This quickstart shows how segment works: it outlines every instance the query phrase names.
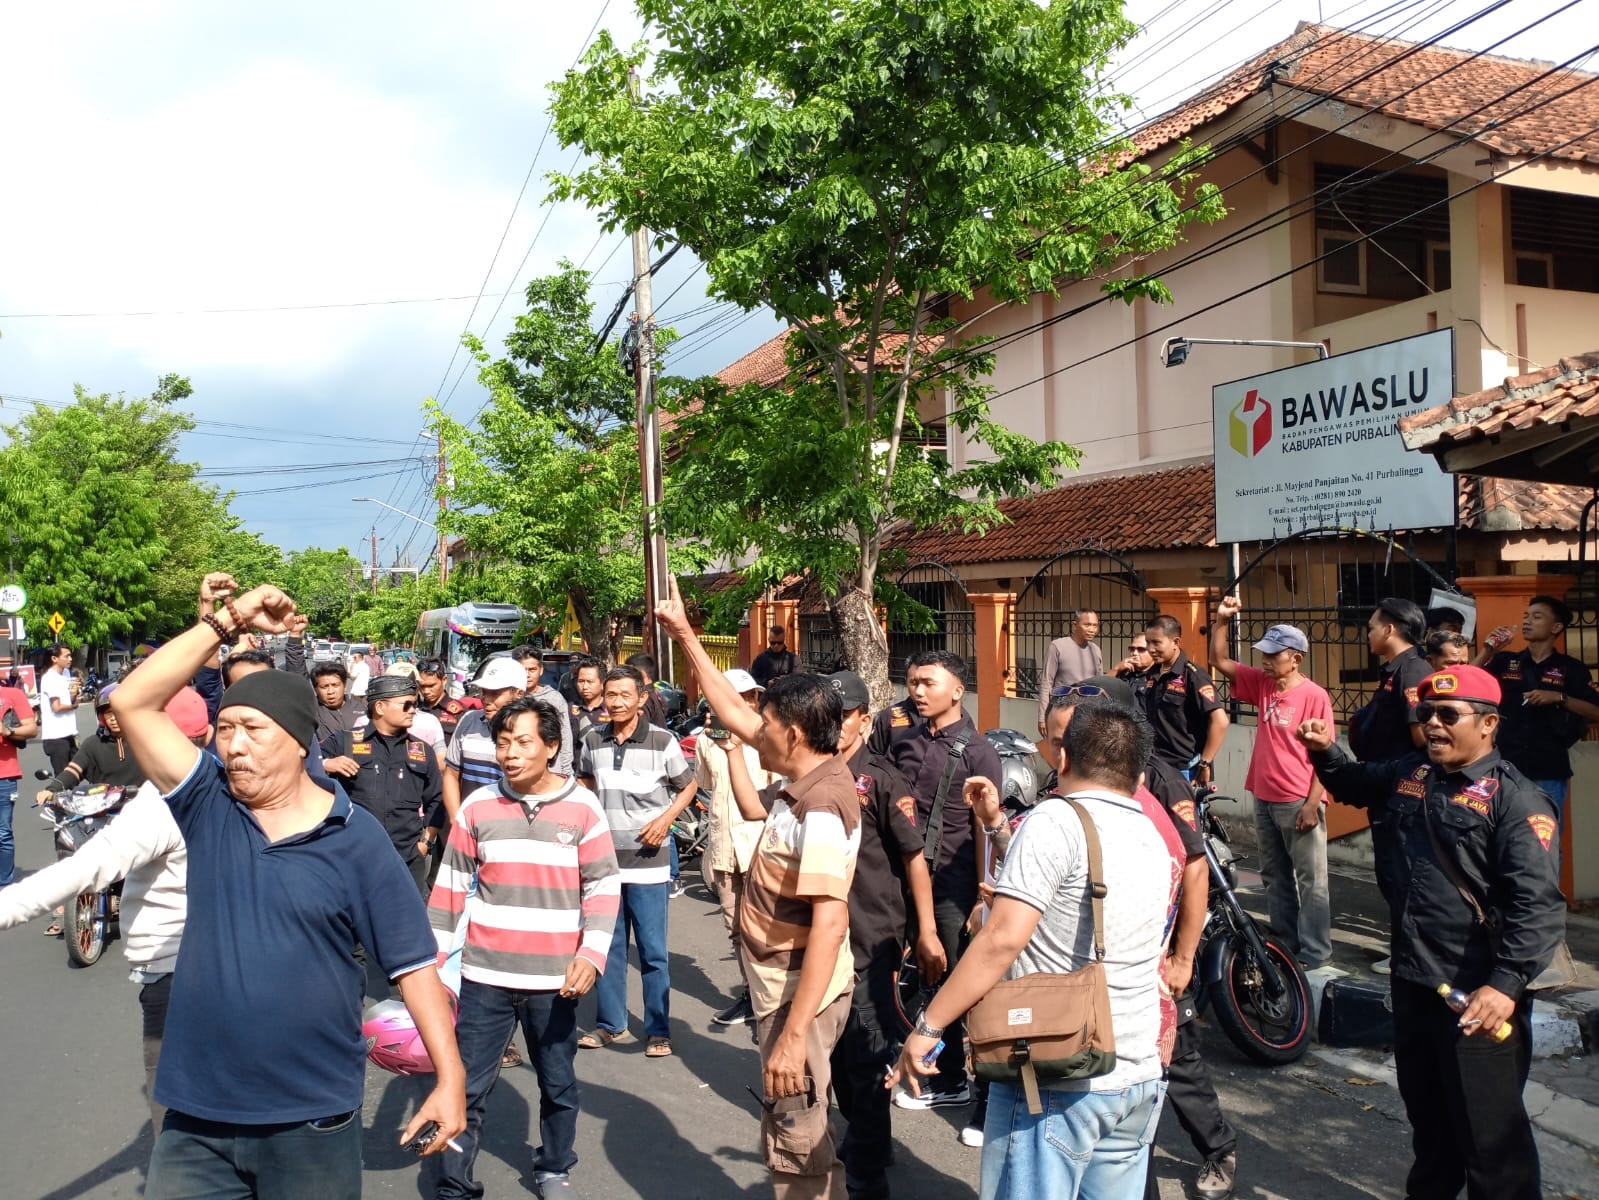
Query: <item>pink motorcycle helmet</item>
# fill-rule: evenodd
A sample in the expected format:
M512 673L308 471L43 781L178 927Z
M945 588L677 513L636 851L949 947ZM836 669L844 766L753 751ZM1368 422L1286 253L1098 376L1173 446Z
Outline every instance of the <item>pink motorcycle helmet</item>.
M434 1067L412 1017L402 1000L390 999L373 1003L365 1010L362 1028L369 1060L382 1069L401 1075L433 1074Z

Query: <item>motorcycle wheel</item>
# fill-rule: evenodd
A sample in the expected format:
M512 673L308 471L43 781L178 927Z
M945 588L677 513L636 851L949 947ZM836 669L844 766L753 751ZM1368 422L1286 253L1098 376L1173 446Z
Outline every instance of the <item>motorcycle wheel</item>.
M1311 1038L1311 1005L1307 980L1292 955L1271 937L1262 938L1275 969L1288 981L1283 996L1273 999L1267 991L1255 953L1246 941L1236 936L1228 941L1222 962L1222 975L1210 998L1219 1024L1232 1042L1250 1059L1266 1065L1279 1065L1296 1061L1307 1051Z
M106 941L106 922L99 912L99 893L91 891L79 894L67 907L64 913L64 939L71 964L78 967L92 966L102 956Z

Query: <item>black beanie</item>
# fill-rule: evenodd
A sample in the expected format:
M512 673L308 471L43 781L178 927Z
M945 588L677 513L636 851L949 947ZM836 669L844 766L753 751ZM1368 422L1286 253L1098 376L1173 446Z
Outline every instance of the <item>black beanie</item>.
M309 680L277 669L249 672L225 689L219 704L219 712L231 706L242 706L257 709L285 730L304 749L308 750L315 735L317 700Z

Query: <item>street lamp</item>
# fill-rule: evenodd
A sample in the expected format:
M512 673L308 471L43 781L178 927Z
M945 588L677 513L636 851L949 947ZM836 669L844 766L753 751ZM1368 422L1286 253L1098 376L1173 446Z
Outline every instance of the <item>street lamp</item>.
M427 521L389 503L372 497L354 497L351 502L370 502L395 512L435 531L438 536L439 544L437 550L439 562L439 581L441 586L447 582L447 567L443 537L436 524Z
M1164 366L1168 368L1181 366L1186 362L1192 345L1218 345L1315 349L1322 360L1330 356L1324 343L1316 342L1257 339L1237 339L1175 336L1162 343L1161 358Z

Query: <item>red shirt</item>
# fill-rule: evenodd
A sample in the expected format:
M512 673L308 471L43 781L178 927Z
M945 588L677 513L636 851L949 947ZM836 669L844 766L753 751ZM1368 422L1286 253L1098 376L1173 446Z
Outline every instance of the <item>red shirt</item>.
M1181 883L1188 856L1170 816L1161 802L1147 787L1140 785L1133 796L1160 835L1167 850L1171 880L1166 929L1168 945L1173 932ZM1160 1028L1158 1042L1162 1064L1169 1064L1175 1048L1177 1017L1175 1001L1162 981L1160 992Z
M14 710L19 721L25 722L33 719L34 714L26 695L20 689L0 686L0 714ZM21 771L17 746L8 739L0 737L0 779L21 779Z

